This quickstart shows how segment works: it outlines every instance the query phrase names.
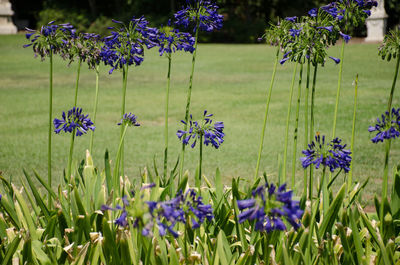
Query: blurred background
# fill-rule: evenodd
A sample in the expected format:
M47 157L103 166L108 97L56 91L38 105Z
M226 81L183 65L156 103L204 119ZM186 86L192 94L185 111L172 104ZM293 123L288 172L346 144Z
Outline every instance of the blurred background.
M138 17L144 15L150 22L153 27L167 24L168 19L173 18L173 14L185 4L185 0L62 0L10 0L14 13L13 19L19 30L23 30L25 27L36 28L53 20L59 23L70 22L80 31L100 33L105 36L108 32L107 27L112 25L111 18L123 21L127 21L134 16ZM320 0L216 0L217 4L220 8L220 13L224 15L224 25L222 30L214 34L203 34L201 42L226 43L254 43L270 22L275 23L279 18L304 15L309 9L331 2ZM399 0L385 0L385 8L388 15L387 28L393 28L400 24L400 7ZM355 37L366 37L365 25L358 28L352 28L350 33Z

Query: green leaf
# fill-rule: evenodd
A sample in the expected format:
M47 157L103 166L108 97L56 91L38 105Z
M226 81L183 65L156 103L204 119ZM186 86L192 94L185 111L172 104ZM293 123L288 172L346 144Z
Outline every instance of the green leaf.
M400 166L399 166L396 171L394 175L394 180L391 198L391 210L393 214L393 218L396 219L400 219Z
M52 196L54 200L55 199L57 198L57 197L53 190L51 188L46 181L44 181L40 175L35 171L37 170L33 170L35 176L45 189L49 192L50 196Z
M353 253L350 247L347 237L346 233L342 224L341 223L337 223L336 226L339 232L339 237L340 235L342 245L344 250L345 256L345 262L347 257L347 262L344 263L347 264L348 264L348 260L351 260L351 263L355 265L357 265L356 264L353 257ZM353 232L357 233L357 230Z
M382 255L383 259L385 265L389 265L391 264L383 242L381 237L380 234L377 234L370 221L363 211L361 206L357 203L357 205L358 211L362 219L364 224L367 228L370 234L378 246L380 250L380 254Z
M38 239L37 230L28 207L25 201L22 196L22 194L18 191L14 185L12 185L13 189L14 189L14 193L21 208L22 212L24 216L24 220L25 220L28 227L27 228L30 233L32 240L36 240Z
M335 198L329 207L327 213L324 213L324 217L321 225L319 229L319 235L320 237L324 237L327 232L331 231L333 225L335 221L343 202L345 196L346 186L347 185L343 184Z
M351 209L349 209L350 211L350 227L352 231L352 235L355 248L357 257L358 263L362 263L361 262L365 265L365 261L362 257L364 256L364 251L362 246L362 242L360 237L359 230L356 224L356 220L357 216L356 217L356 212Z
M12 244L9 244L3 260L2 265L5 265L12 264L12 258L14 254L18 248L18 246L22 238L19 236L18 236L10 243Z
M110 165L109 154L108 150L106 150L105 155L104 161L105 163L105 170L106 180L108 192L109 192L113 189L112 184L112 180L111 169Z
M37 204L41 209L43 214L48 222L50 218L49 210L48 209L42 199L31 178L27 172L23 169L24 174L28 182L30 188L32 192L34 197Z
M219 168L216 169L215 178L215 191L217 198L217 202L220 202L222 200L223 196L223 186L221 174Z
M33 240L32 243L32 250L35 258L40 261L41 264L45 264L45 265L49 264L50 265L52 264L49 258L46 254L42 249L42 242L41 242L37 240Z
M226 238L222 230L221 230L219 234L218 233L217 244L217 251L219 259L221 265L229 265L228 260L230 260L230 257L227 257L224 245ZM229 246L228 244L228 248L229 250Z

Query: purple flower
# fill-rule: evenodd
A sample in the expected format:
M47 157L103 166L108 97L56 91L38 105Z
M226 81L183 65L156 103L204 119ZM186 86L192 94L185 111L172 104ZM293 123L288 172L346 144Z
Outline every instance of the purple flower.
M339 32L340 36L342 36L342 37L347 44L350 40L351 38L352 37L341 32Z
M244 200L238 200L237 203L238 207L241 212L238 217L240 224L247 220L251 221L255 220L255 230L268 233L276 230L283 231L287 229L283 219L287 221L296 231L300 226L300 220L304 212L299 208L299 202L292 200L292 191L286 191L286 183L277 188L274 184L270 184L266 183L264 186L260 186L252 191L252 198Z
M123 117L119 123L116 125L125 125L127 124L129 126L139 126L141 125L137 122L137 118L134 114L130 113L125 113L123 116Z
M293 37L294 38L298 37L300 34L302 30L303 29L289 29L289 35Z
M317 27L317 29L324 29L330 32L332 32L333 28L333 26L329 26L325 27Z
M339 64L340 63L340 59L338 58L334 58L336 57L329 56L329 58L333 60L336 64Z
M318 9L316 8L314 8L312 9L308 12L308 15L311 17L317 17L318 13Z
M40 55L42 60L43 60L52 53L59 53L64 46L68 39L75 37L75 30L71 24L67 23L58 25L54 24L53 20L46 25L42 26L40 30L38 31L26 28L27 32L26 37L30 42L29 44L23 45L24 48L32 46L35 56Z
M112 67L109 73L111 74L113 70L123 68L124 65L134 65L138 66L144 61L144 47L149 49L158 45L157 39L158 33L157 29L148 27L148 21L143 17L137 18L139 19L133 18L127 26L119 21L113 21L118 24L118 28L112 27L111 35L104 39L104 45L101 50L100 55L101 58L104 63Z
M53 123L55 127L55 133L58 134L62 131L72 133L76 129L76 136L80 136L87 133L89 129L93 131L96 129L93 123L87 115L82 114L82 108L73 107L72 109L68 111L67 116L64 111L62 114L62 119L53 119Z
M221 29L223 22L223 16L217 13L219 7L208 0L186 0L187 7L183 7L181 10L174 14L175 18L175 24L188 28L190 24L196 25L193 32L195 32L199 29L203 31L210 32Z
M194 140L190 147L194 148L198 140L203 137L204 141L203 143L207 146L211 143L212 146L218 149L220 145L224 142L224 138L225 134L223 132L224 126L223 122L215 122L213 125L213 121L209 118L214 114L208 114L206 109L203 114L203 120L200 122L192 120L192 115L190 115L189 127L188 131L178 130L176 134L179 139L181 139L184 144L189 144L190 140ZM181 122L185 124L182 120Z
M377 124L374 125L376 126L370 126L368 130L370 132L375 132L376 130L376 135L370 140L374 143L377 143L382 142L386 139L394 139L399 137L400 135L400 108L396 109L392 108L390 115L388 111L381 115L381 119L377 118Z
M343 169L346 173L349 172L352 158L350 157L351 152L345 149L347 145L341 145L341 140L338 138L333 139L329 144L325 144L325 136L321 137L319 133L315 136L315 141L308 145L308 149L301 152L306 156L301 158L303 169L313 164L317 170L321 165L325 167L329 167L331 172L338 168Z
M292 23L296 22L297 18L297 16L292 16L294 17L286 17L285 20L287 21L294 22Z
M195 38L188 33L180 32L176 29L173 29L169 26L160 29L158 35L158 42L160 57L165 53L169 54L178 50L184 50L182 51L193 53L195 49L194 47L195 43Z

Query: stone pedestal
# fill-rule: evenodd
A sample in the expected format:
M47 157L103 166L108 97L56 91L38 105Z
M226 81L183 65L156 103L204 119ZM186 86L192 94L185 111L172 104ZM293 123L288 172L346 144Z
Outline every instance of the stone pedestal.
M17 33L17 29L15 25L13 23L11 19L11 18L14 13L11 8L11 5L8 0L0 0L0 34L15 34Z
M387 16L384 6L384 0L378 0L378 6L371 9L371 16L366 20L367 28L367 38L364 40L367 42L382 42L386 33L386 26L388 14Z

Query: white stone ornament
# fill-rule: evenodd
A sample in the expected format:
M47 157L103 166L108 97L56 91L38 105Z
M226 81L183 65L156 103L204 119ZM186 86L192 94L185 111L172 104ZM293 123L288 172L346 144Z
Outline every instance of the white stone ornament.
M0 34L16 34L17 32L17 28L13 23L11 19L11 18L14 13L11 8L11 5L8 0L0 0Z
M382 42L386 33L386 29L387 19L388 16L385 10L384 5L384 0L377 0L378 4L378 6L371 9L371 16L366 20L367 28L367 38L364 40L367 42Z

